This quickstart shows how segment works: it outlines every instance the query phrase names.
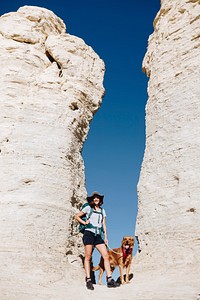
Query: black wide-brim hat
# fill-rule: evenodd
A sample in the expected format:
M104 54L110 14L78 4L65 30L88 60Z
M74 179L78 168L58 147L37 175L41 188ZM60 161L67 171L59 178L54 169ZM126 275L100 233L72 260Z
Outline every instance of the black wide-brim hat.
M91 196L87 196L87 199L88 203L92 202L92 201L96 195L97 196L101 199L100 200L101 204L103 204L103 201L104 195L102 195L97 192L93 192Z

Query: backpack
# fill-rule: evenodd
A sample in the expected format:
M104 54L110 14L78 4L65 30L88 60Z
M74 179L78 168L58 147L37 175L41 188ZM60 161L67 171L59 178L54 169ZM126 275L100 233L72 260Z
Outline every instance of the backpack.
M83 234L87 225L81 224L79 224L79 232ZM93 208L92 209L91 207L90 212L87 219L86 215L85 215L80 218L84 221L85 221L90 218L91 214L92 216ZM88 203L84 203L81 209L81 210L87 206L89 206L89 204Z
M93 224L86 224L88 225L80 224L79 225L79 229L78 227L79 232L83 234L86 228L93 228L97 230L97 229L97 227L92 225ZM91 216L94 210L93 208L90 208L90 211L88 217L85 216L85 215L80 218L84 221L88 220ZM100 227L100 232L99 232L103 239L103 234L104 230L103 229L103 224L101 228ZM81 210L87 206L89 206L88 202L87 202L85 203L84 203L81 209ZM100 214L101 214L103 218L103 215L102 209L101 207L101 211L100 213L98 212ZM97 233L97 232L96 230L96 235Z

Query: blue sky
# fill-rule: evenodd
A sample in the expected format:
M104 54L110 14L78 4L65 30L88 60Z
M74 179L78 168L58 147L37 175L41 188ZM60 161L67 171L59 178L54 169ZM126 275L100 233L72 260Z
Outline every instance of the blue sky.
M142 71L142 61L146 51L148 38L153 31L153 21L160 7L160 0L126 0L122 1L112 0L82 0L48 1L40 0L31 1L16 0L14 1L0 1L0 14L15 11L21 6L32 5L44 7L51 10L65 22L68 33L80 37L105 61L106 69L104 84L106 94L101 107L92 120L89 134L83 149L83 157L85 162L86 178L86 186L88 194L97 191L105 195L104 206L107 213L107 223L110 247L119 247L123 236L128 235L134 235L136 217L137 213L137 186L145 145L145 106L147 99L147 77Z

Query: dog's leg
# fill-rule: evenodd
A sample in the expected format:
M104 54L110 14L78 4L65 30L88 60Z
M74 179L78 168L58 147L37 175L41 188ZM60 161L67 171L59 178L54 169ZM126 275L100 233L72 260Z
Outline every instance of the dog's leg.
M102 285L102 278L104 271L105 270L100 267L99 269L100 271L99 270L98 283L100 285Z
M121 285L122 284L124 284L124 280L123 271L123 266L119 266L120 274Z
M126 283L129 283L130 282L129 279L130 268L130 264L129 264L126 269Z

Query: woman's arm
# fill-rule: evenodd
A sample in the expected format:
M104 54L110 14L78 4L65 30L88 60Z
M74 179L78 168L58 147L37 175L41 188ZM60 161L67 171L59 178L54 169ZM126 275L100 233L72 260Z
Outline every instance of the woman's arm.
M80 218L86 214L82 211L81 211L75 215L75 219L81 224L85 225L90 223L90 221L88 220L85 221Z
M104 241L107 246L108 243L107 232L106 221L106 217L103 218L103 222L104 236Z

